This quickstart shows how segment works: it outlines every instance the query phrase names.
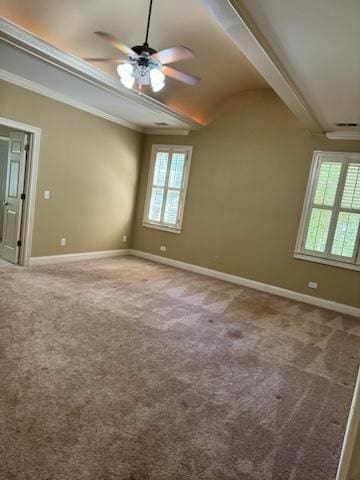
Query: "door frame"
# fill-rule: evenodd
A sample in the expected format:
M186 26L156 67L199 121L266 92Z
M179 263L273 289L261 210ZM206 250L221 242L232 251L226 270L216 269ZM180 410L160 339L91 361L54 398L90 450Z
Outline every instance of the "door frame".
M37 127L9 119L0 116L0 125L1 125L31 134L30 141L30 149L28 157L29 164L25 182L25 190L26 194L23 207L22 228L22 244L18 264L23 266L27 266L30 264L30 260L32 247L33 231L35 207L36 193L38 174L38 168L40 151L41 129Z

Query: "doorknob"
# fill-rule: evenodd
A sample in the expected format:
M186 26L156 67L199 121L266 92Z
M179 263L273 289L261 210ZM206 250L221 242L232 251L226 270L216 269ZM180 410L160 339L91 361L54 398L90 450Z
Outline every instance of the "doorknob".
M9 203L6 201L4 202L4 206L8 206Z

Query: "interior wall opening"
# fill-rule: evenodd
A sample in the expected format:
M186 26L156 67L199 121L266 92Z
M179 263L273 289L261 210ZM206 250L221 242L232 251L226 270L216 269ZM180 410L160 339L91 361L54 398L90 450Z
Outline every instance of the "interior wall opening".
M31 133L0 124L0 267L10 266L22 264L22 249L24 245L26 206L26 201L29 188L30 188L28 175L30 171L30 159Z

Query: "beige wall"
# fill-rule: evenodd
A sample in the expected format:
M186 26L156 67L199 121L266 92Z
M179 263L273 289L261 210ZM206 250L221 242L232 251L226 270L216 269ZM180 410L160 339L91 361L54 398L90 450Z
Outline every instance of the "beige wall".
M160 255L160 245L166 244L169 257L343 303L360 307L360 275L356 272L294 259L293 252L313 149L360 151L360 142L337 142L308 134L277 96L268 89L244 92L223 106L216 120L205 129L187 137L146 136L141 156L143 138L141 134L5 82L0 82L0 116L41 127L42 134L32 256L38 256L132 247ZM141 227L151 147L152 143L189 144L194 146L182 234L178 235ZM132 243L131 234L140 156L142 163ZM309 290L307 284L310 280L319 282L319 290ZM42 199L45 188L51 191L51 200ZM59 247L61 237L67 237L67 247ZM121 237L125 233L129 240L122 244Z
M38 256L125 248L129 247L142 137L140 133L134 131L5 82L0 82L0 116L39 127L42 131L33 241L32 256ZM43 193L45 189L52 191L50 200L43 200ZM66 237L68 244L64 247L59 246L61 237ZM125 244L120 239L126 233L128 240Z
M175 259L199 265L342 303L360 307L360 274L356 272L294 259L293 254L312 155L313 149L353 151L360 151L360 142L345 142L329 141L323 136L312 136L306 133L281 100L269 89L245 92L232 99L223 108L217 119L203 131L193 133L187 137L148 136L145 140L143 152L143 163L139 187L136 220L133 237L133 248L160 255L160 245L167 245L166 255ZM188 144L194 146L183 224L183 231L181 235L142 227L142 220L151 147L152 143ZM309 280L318 282L319 288L315 291L308 288L307 284Z

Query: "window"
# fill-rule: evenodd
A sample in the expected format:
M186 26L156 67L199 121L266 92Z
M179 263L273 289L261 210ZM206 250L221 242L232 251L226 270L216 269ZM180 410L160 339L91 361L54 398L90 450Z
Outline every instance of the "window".
M359 250L360 224L360 154L354 153L324 152L316 151L314 154L311 172L304 205L297 243L295 257L319 262L360 271L360 254Z
M181 232L182 219L192 151L192 146L179 146L153 145L145 206L144 221L142 225L178 233Z

